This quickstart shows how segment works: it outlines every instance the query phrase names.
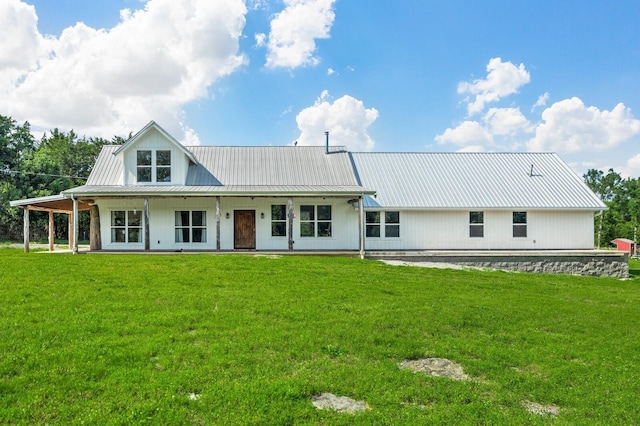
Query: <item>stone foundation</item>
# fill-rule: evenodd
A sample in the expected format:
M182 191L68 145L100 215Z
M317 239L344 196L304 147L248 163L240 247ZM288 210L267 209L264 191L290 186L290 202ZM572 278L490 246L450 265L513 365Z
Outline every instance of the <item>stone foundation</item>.
M624 252L587 250L583 251L557 251L552 251L453 251L387 252L367 252L366 257L374 259L395 260L410 262L423 262L444 263L512 271L554 274L568 274L622 278L629 278L628 254Z

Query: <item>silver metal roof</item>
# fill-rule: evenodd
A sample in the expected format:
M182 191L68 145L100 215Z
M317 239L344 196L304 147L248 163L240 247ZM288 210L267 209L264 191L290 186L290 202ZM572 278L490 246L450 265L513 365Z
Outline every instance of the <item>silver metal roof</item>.
M574 209L601 210L607 208L569 166L553 153L351 153L360 182L365 187L376 190L376 198L366 197L365 208L446 209Z
M67 194L140 194L145 193L161 195L184 194L267 194L351 194L374 193L358 184L349 155L346 151L333 151L326 155L324 147L236 147L202 146L187 147L199 161L196 163L190 162L185 185L168 186L164 185L119 185L123 169L122 160L114 154L121 146L108 145L103 147L85 186L64 191Z

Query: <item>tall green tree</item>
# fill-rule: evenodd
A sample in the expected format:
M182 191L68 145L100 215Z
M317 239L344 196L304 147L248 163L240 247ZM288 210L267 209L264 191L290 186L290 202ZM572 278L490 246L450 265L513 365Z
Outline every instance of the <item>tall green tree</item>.
M621 175L610 168L605 176L602 170L593 169L589 169L583 176L584 181L590 188L609 208L608 210L599 215L599 219L597 224L596 237L597 247L600 248L603 240L608 241L613 238L614 232L614 225L616 221L614 216L618 210L612 210L614 197L619 188L622 181Z

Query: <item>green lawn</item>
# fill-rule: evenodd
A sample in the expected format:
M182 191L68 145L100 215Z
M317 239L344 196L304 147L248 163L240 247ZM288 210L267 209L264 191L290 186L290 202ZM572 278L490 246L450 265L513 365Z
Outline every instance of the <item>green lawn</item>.
M38 253L24 254L14 249L0 249L0 424L325 424L636 424L640 423L640 262L631 261L632 280L387 266L379 262L337 257L276 257L241 255L81 255ZM401 360L437 356L460 363L473 380L457 381L418 374L397 367ZM369 411L353 415L315 409L310 399L323 391L367 402ZM531 414L523 406L523 401L557 405L561 413L555 418Z

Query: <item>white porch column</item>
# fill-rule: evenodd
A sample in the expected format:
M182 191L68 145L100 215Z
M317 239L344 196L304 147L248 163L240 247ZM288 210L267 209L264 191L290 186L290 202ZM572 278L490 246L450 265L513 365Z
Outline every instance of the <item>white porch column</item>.
M77 198L72 197L73 203L72 230L73 238L73 245L72 250L73 254L78 254L78 231L79 227L78 214L78 202Z
M220 230L221 226L220 219L221 219L220 214L220 196L216 196L216 214L215 218L216 222L216 251L220 251L221 247L221 243Z
M365 224L364 215L364 207L363 205L364 197L362 194L359 198L359 226L360 248L360 258L364 260L365 252L365 232L364 228Z
M24 243L24 252L27 253L29 252L29 221L30 223L29 215L29 211L28 206L24 206L23 217L23 222L24 220L23 229L24 235L23 239Z

